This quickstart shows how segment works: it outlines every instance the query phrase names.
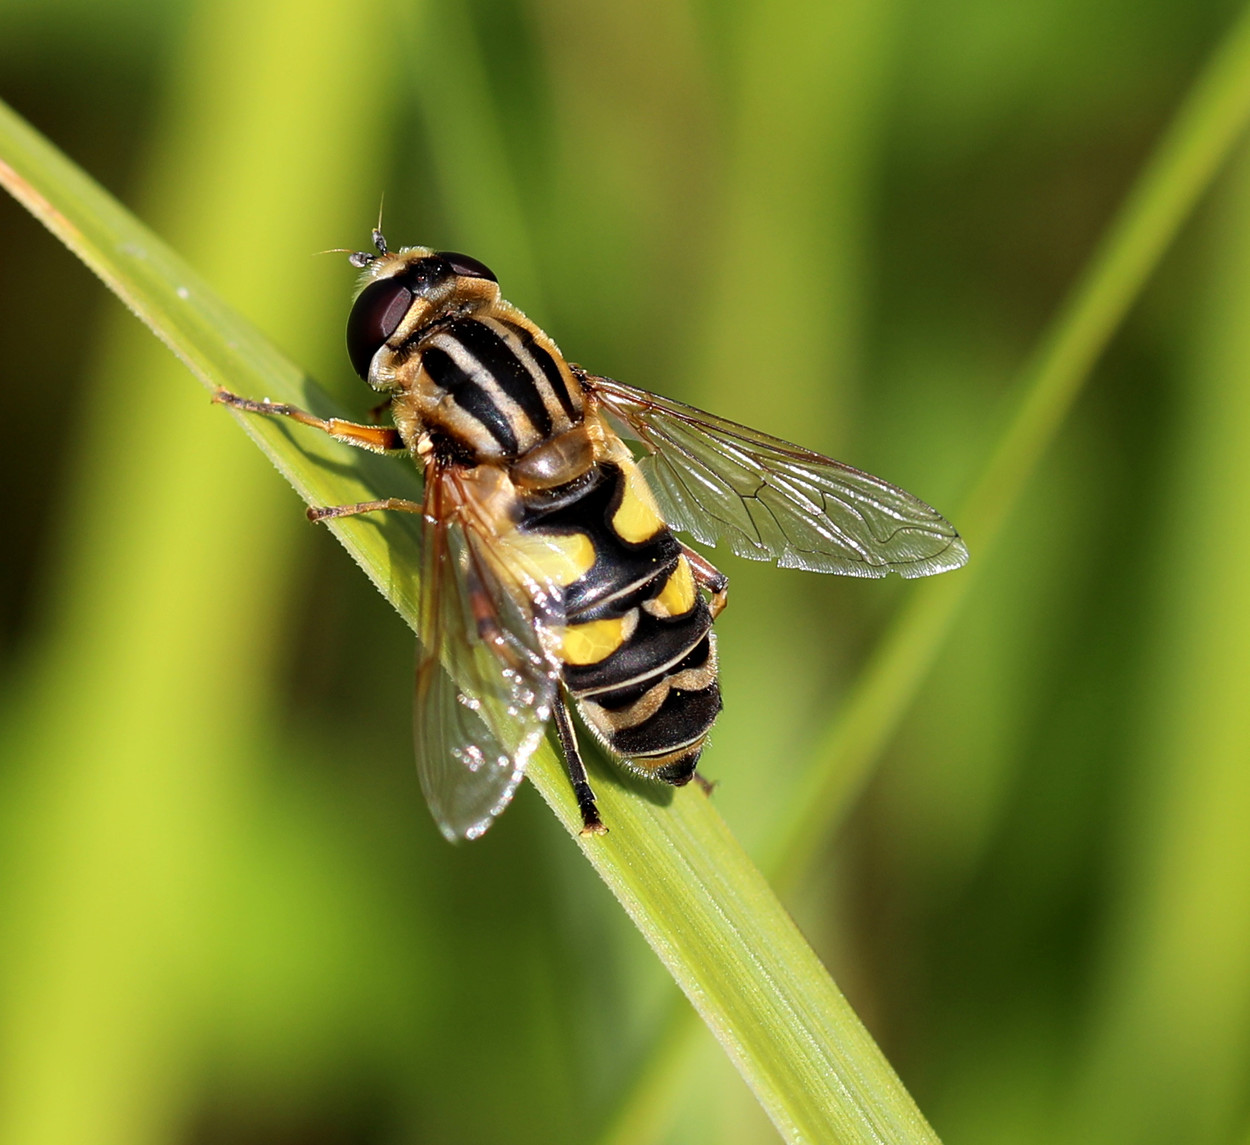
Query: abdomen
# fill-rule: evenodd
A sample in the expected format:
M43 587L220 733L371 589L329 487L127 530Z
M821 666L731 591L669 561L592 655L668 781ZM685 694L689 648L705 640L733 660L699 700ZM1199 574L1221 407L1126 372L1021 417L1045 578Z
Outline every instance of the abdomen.
M560 539L560 547L575 556L585 570L565 588L565 625L559 634L564 680L588 724L610 750L638 772L677 785L690 780L707 736L721 707L711 615L679 543L662 520L636 466L623 449L610 461L599 462L573 488L527 504L522 530Z

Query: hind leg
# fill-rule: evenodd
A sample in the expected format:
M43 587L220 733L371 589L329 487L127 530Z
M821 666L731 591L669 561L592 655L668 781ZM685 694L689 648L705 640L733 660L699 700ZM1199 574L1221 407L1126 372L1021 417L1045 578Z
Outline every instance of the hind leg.
M565 697L561 695L556 698L553 714L554 722L564 755L566 767L583 820L582 835L602 835L608 832L607 827L601 822L593 791L590 787Z
M682 549L697 583L711 594L709 607L713 621L722 612L727 603L729 579L705 558L694 550L683 544Z

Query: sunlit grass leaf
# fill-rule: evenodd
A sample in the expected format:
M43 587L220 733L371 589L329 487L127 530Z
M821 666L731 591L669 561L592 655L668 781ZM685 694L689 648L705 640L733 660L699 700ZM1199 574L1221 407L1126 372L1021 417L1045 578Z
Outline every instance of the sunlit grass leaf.
M953 518L970 542L974 559L968 570L934 583L916 586L857 678L846 702L833 713L797 796L791 800L784 818L772 825L762 865L784 889L799 884L847 814L905 716L1012 515L1097 362L1171 244L1245 132L1250 116L1250 7L1232 25L1191 88L1134 187L1021 374L1018 403L965 505ZM618 1115L621 1126L645 1122L648 1109L674 1101L693 1058L686 1025L677 1020L664 1027L654 1056L665 1063L667 1077L649 1069Z
M788 1141L921 1142L935 1139L920 1113L777 899L700 791L639 788L612 772L596 775L602 813L613 832L578 843L691 1000ZM0 105L0 181L96 272L205 385L303 405L322 415L337 413L314 383L212 294L197 276L134 218L8 110ZM387 459L364 456L313 431L239 414L244 427L309 504L341 504L386 495L413 495L418 484L412 470ZM406 620L416 627L417 538L411 521L348 519L333 523L340 540ZM560 762L545 745L531 764L529 775L574 838L581 823Z
M1244 134L1250 118L1250 11L1248 7L1225 35L1178 110L1147 165L1020 376L1019 401L966 503L953 517L977 557L963 574L926 585L913 593L861 673L848 703L831 719L800 797L793 800L788 820L776 826L764 867L787 886L800 878L853 801L902 718L1012 514L1098 360L1194 208Z

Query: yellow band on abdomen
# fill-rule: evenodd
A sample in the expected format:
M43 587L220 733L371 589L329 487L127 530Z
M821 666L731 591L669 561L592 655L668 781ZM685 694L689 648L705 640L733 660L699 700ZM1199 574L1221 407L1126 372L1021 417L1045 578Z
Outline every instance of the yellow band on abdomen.
M677 564L667 580L661 592L651 601L643 606L652 614L659 617L673 617L684 616L694 607L696 599L696 591L690 566L685 556L679 556Z
M604 619L565 627L559 637L560 643L558 655L565 663L573 665L587 665L600 662L621 647L627 637L626 622L631 617Z
M621 504L612 517L611 526L619 537L629 543L636 544L649 540L664 527L665 523L661 516L653 495L637 466L632 460L621 459L618 463L623 470L625 482Z

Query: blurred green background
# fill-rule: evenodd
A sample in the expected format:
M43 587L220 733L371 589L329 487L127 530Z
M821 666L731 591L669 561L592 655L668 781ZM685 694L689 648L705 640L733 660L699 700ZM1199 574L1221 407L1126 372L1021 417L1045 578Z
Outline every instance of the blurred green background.
M0 1142L387 1145L392 1142L767 1142L777 1137L711 1039L656 1061L684 1001L532 790L478 844L447 847L423 810L410 755L410 634L232 422L72 257L8 199L0 201L0 366L4 379L5 554L0 574ZM125 201L359 417L373 400L349 369L340 340L353 273L323 248L364 246L384 192L388 237L474 253L575 361L820 448L906 486L953 517L1006 425L1025 360L1236 6L1175 0L633 0L608 6L567 0L223 0L130 2L0 0L0 95ZM917 706L790 906L941 1136L949 1142L1250 1142L1250 370L1250 163L1241 158L1219 181L1106 357L980 576ZM704 762L719 808L750 850L764 847L872 644L919 583L839 581L722 558L733 600L719 626L727 707Z

